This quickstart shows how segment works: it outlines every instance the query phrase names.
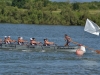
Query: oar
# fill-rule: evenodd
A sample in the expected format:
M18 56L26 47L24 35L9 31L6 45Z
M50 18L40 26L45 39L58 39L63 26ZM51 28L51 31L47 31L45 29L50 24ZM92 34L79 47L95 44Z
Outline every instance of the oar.
M87 46L84 45L84 46L90 50L92 50L96 52L98 54L100 54L100 50L96 50ZM71 41L73 43L79 45L83 45L81 44L77 42Z

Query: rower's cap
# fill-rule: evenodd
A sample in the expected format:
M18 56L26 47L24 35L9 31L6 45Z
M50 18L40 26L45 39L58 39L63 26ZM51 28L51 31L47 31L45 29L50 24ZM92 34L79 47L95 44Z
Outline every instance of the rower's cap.
M6 38L8 36L3 36Z
M32 38L33 41L35 38Z
M9 35L8 37L10 37Z
M67 34L64 35L67 36Z
M23 39L23 37L20 37L20 39Z
M32 38L29 39L32 40Z

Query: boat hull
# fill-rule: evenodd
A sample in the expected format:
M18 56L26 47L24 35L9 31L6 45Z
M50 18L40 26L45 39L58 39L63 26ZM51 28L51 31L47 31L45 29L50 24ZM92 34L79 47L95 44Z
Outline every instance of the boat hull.
M23 45L9 44L1 44L0 46L0 50L25 50L38 51L46 51L44 52L53 51L57 51L57 52L61 51L72 52L76 52L76 50L80 47L78 46L67 46L69 47L61 46L45 46L39 45L35 46L31 45Z

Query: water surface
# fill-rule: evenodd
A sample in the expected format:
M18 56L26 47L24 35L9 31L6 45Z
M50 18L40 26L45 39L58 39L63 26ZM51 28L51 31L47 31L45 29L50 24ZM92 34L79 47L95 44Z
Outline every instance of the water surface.
M84 55L80 57L75 54L76 53L58 52L39 52L21 51L17 51L10 50L6 51L0 50L0 75L99 75L100 73L100 64L99 66L100 60L100 55L95 53L92 51L88 49L87 48L87 52ZM48 38L49 40L54 42L58 45L64 45L65 43L64 39L64 35L65 33L69 35L73 40L77 42L85 45L91 48L91 47L95 49L100 49L99 45L100 43L100 37L98 36L93 35L86 32L84 32L84 27L80 26L63 26L43 25L36 25L18 24L0 24L0 38L4 39L4 36L8 36L10 35L12 39L13 39L17 40L18 36L22 36L24 39L30 41L28 40L32 37L35 37L36 39L37 40L43 42L44 37L45 38ZM75 45L73 44L71 43L71 45Z

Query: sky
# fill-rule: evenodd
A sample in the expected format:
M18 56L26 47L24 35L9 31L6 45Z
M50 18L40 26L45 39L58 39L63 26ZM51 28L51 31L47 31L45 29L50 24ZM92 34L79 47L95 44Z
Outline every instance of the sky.
M96 1L100 1L100 0L68 0L71 2L87 2ZM56 1L60 2L69 1L67 0L49 0L52 1Z

